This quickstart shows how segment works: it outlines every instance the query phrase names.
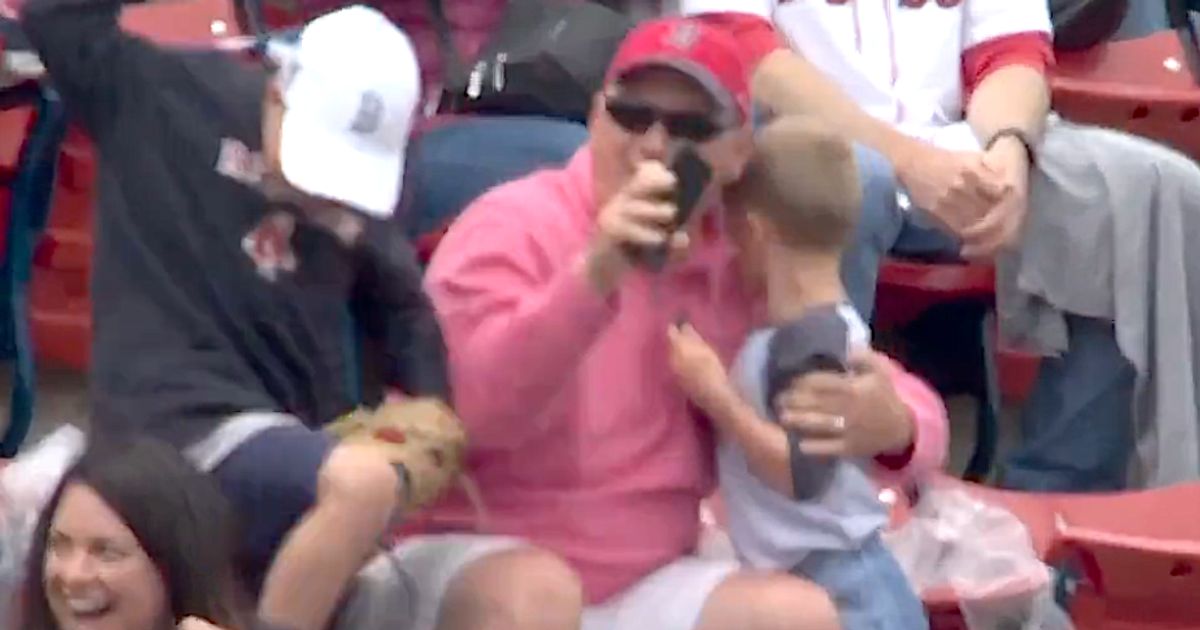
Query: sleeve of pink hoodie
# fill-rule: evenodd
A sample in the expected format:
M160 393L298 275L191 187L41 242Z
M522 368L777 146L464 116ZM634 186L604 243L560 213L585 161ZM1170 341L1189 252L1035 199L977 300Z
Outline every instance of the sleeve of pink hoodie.
M900 453L879 455L876 459L878 473L876 477L885 482L898 482L920 477L925 474L939 470L943 467L947 456L949 443L949 424L947 411L941 397L930 386L895 362L889 360L893 383L898 395L911 413L914 425L914 439L911 445Z
M427 273L426 289L438 314L447 343L456 409L466 426L474 447L489 450L514 448L545 429L534 422L556 393L560 392L590 346L615 313L615 298L605 299L585 279L583 252L563 252L562 234L528 215L528 196L492 192L477 201L443 239Z

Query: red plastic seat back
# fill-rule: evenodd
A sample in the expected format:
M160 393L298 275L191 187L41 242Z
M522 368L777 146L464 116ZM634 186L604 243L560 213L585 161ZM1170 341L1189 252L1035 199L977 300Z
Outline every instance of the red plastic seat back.
M224 36L232 36L241 34L232 0L188 0L179 2L129 4L123 11L121 17L122 26L128 31L142 35L160 44L173 45L202 45Z
M1155 490L1104 496L1065 496L1058 499L1057 508L1061 521L1056 559L1072 563L1083 579L1072 606L1072 611L1085 628L1141 627L1145 628L1200 627L1200 544L1200 482ZM1119 624L1137 622L1142 626L1124 626Z
M1047 561L1075 572L1080 580L1070 602L1070 613L1079 630L1179 630L1200 628L1200 534L1200 483L1156 490L1105 495L1032 494L1004 491L946 479L944 483L957 483L982 500L1010 509L1029 529L1035 548ZM941 589L922 595L930 612L933 629L965 629L953 592Z
M0 183L7 185L16 169L25 137L29 128L32 113L32 109L28 105L6 110L0 110Z
M885 328L898 327L909 323L931 306L953 300L966 299L993 301L995 278L994 270L991 264L943 263L930 263L888 257L881 266L877 284L875 325Z
M1071 540L1063 543L1059 558L1072 562L1082 581L1076 589L1070 608L1080 627L1091 628L1107 627L1104 623L1111 620L1122 620L1141 623L1143 628L1175 627L1190 622L1200 623L1200 600L1195 595L1200 592L1200 553L1194 548L1199 544L1151 546L1128 544L1102 538L1097 540Z
M1110 43L1079 53L1060 53L1052 84L1054 109L1069 120L1115 128L1168 144L1194 158L1200 158L1200 91L1189 71L1179 38L1173 31L1164 31L1144 38Z
M1056 495L1056 507L1062 514L1068 528L1076 528L1080 531L1098 531L1121 537L1131 542L1142 540L1174 540L1191 541L1200 545L1200 483L1188 483L1158 489L1099 495Z
M93 226L96 164L92 144L78 128L70 128L63 141L60 151L53 206L43 235L34 253L33 281L30 288L30 320L35 351L39 361L80 370L85 370L90 361L91 309L89 280L93 246Z
M962 484L975 496L1011 511L1028 527L1036 550L1050 563L1076 571L1080 581L1069 606L1072 616L1080 630L1138 630L1200 628L1200 571L1200 483L1155 490L1105 495L1036 494L1005 491L957 482ZM942 622L934 627L955 627L952 596L931 599L928 593L926 599Z

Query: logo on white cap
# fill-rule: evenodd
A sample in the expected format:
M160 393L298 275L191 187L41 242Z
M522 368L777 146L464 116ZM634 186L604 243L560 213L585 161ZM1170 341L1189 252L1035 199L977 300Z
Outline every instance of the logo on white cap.
M376 132L381 125L385 110L385 105L382 97L379 93L372 91L366 91L361 94L359 106L351 125L351 131L361 134L370 134Z

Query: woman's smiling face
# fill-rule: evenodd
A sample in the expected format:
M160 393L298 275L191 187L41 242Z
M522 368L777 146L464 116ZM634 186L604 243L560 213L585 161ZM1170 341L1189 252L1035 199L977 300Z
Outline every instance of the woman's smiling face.
M121 517L90 486L72 482L64 491L50 526L44 560L44 589L51 611L60 630L156 630L172 627L165 584L159 570Z

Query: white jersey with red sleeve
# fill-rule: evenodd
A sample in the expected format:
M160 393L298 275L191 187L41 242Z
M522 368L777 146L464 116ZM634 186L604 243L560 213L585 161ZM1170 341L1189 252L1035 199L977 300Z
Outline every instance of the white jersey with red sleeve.
M1044 70L1052 61L1049 11L1045 0L680 0L680 11L687 15L740 14L746 19L769 19L783 40L834 80L870 114L894 124L911 134L933 140L962 119L967 97L983 77L998 68L1018 62ZM975 142L967 136L938 144L964 145Z

